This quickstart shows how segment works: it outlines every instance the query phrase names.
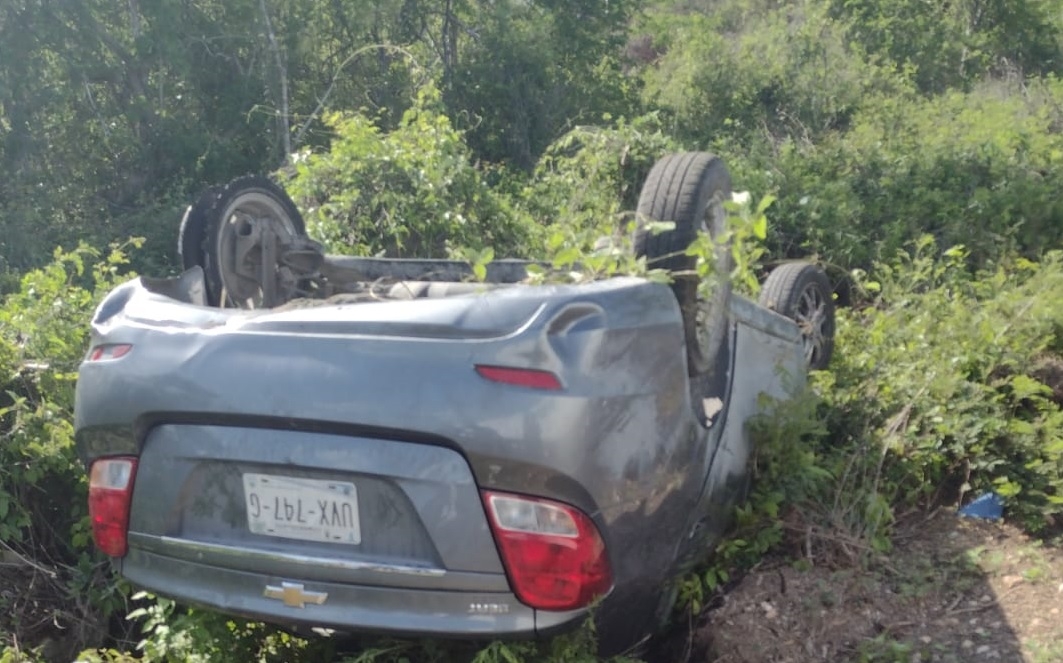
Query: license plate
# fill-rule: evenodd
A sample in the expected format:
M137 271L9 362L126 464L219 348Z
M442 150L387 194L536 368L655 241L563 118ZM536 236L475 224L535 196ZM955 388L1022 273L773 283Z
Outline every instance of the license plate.
M251 533L310 541L359 544L361 540L357 493L354 483L248 473L244 473L243 480L248 526Z

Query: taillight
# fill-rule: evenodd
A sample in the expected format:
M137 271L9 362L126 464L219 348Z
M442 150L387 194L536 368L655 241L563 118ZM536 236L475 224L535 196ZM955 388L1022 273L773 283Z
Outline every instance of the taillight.
M500 550L513 591L522 602L536 609L564 611L586 607L597 597L606 594L612 586L612 577L601 536L591 519L575 507L548 500L484 491L483 496L493 533Z
M104 360L111 360L120 358L126 355L132 350L133 346L129 344L104 344L93 347L89 353L88 357L88 361L92 362Z
M105 554L112 557L123 557L127 551L127 537L131 499L137 464L137 459L133 457L112 457L99 459L93 462L90 471L88 505L94 540L97 547Z
M560 390L562 386L557 376L550 372L541 370L483 365L476 365L475 369L480 376L491 381L507 384L545 390Z

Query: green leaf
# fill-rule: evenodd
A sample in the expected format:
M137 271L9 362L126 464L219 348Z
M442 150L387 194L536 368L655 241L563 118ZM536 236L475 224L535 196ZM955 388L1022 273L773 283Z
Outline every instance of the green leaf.
M767 217L762 214L754 218L752 229L753 234L756 239L763 240L767 238Z
M995 490L1000 496L1005 498L1017 496L1022 492L1022 486L1019 484L1005 477L998 477L994 482Z
M581 259L581 253L579 249L575 247L566 247L556 254L552 262L556 268L563 268L574 264Z
M643 228L652 235L658 235L665 232L669 232L674 230L676 226L675 221L649 221L643 224Z
M1042 383L1028 376L1019 373L1011 378L1010 385L1014 396L1018 399L1024 399L1040 395L1050 395L1053 390Z

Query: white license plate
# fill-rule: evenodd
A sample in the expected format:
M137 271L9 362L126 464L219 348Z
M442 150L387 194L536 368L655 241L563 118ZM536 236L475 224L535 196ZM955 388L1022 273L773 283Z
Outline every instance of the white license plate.
M243 480L248 526L251 533L311 541L359 544L361 540L357 493L354 483L248 473L244 473Z

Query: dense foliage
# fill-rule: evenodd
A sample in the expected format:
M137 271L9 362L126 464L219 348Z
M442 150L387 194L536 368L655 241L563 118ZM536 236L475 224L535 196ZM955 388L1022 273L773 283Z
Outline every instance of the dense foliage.
M437 90L430 86L419 93L416 101L393 131L384 133L369 119L361 115L336 115L326 118L337 135L328 152L318 154L306 152L296 157L287 188L306 216L310 233L335 252L396 257L444 257L447 245L475 248L493 247L512 255L526 254L533 227L519 216L506 196L488 186L484 173L472 166L469 147L440 108Z
M970 274L964 249L955 246L939 257L930 238L924 238L900 259L875 271L873 306L843 316L838 339L844 350L828 378L824 411L832 444L844 449L863 446L881 453L874 485L885 504L914 504L960 499L968 492L979 494L993 490L1005 498L1012 518L1034 531L1056 528L1063 520L1063 314L1055 303L1063 293L1063 254L1051 251L1040 264L1020 259Z
M436 105L465 140L466 165L516 188L557 140L575 128L653 113L670 139L686 147L718 149L754 194L779 193L773 252L793 255L809 245L835 262L867 264L890 256L925 222L945 245L965 227L956 215L974 213L984 235L968 243L975 259L1015 245L1034 253L1056 231L1058 214L1047 195L1056 185L1060 53L1058 0L972 0L938 5L912 0L871 3L853 0L645 0L595 1L366 0L254 0L115 4L93 0L75 3L8 2L0 11L0 78L0 272L9 274L0 286L14 288L17 272L47 262L56 243L71 248L83 240L98 246L133 235L146 237L145 248L132 256L135 266L158 271L172 267L172 224L184 203L201 188L249 172L270 172L304 151L320 152L343 126L411 129L405 112L428 80L440 90Z
M684 584L682 605L697 607L735 570L784 543L811 564L827 555L861 556L888 548L891 522L898 511L961 500L991 488L1007 498L1009 517L1042 534L1058 532L1063 516L1063 318L1054 303L1063 297L1063 113L1063 0L791 0L285 0L0 2L0 309L0 660L67 660L78 647L115 647L103 660L128 658L138 641L145 660L329 660L335 647L142 596L134 600L88 544L83 475L71 449L71 391L92 306L127 270L172 271L175 229L182 207L199 189L247 172L275 172L305 213L311 232L334 251L397 256L458 255L480 265L494 255L538 256L565 270L579 259L588 279L645 268L627 256L626 237L642 178L658 155L679 149L712 149L725 156L737 187L770 204L766 247L761 245L764 206L734 209L749 225L739 229L738 275L748 281L756 262L813 254L854 274L855 308L841 314L834 368L814 378L810 392L759 423L756 488L712 565ZM354 660L576 661L593 659L592 633L552 643L456 649L430 642L365 642ZM98 249L135 235L144 245L107 254Z
M964 502L993 491L1004 499L1008 519L1046 537L1059 535L1063 521L1063 317L1055 303L1063 293L1063 254L1051 251L1040 264L1020 258L971 273L966 250L957 246L941 252L931 236L923 236L894 258L857 277L862 307L839 311L836 352L830 370L812 375L811 388L792 401L771 407L751 426L758 445L754 468L757 480L749 502L738 510L738 529L718 548L711 564L684 584L681 606L697 611L734 571L759 561L766 551L780 547L803 564L874 563L888 548L897 516Z
M73 389L77 367L85 352L86 324L99 298L124 277L120 275L127 259L117 247L102 258L96 250L83 246L71 253L58 253L47 267L24 274L18 291L6 297L0 310L0 495L0 549L4 563L0 567L0 611L0 652L11 636L21 637L58 659L75 654L69 647L89 642L108 631L108 618L126 613L126 589L115 581L108 565L91 547L87 514L84 469L73 450Z

